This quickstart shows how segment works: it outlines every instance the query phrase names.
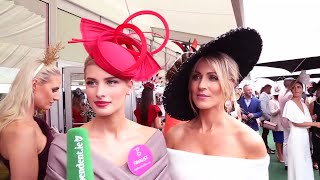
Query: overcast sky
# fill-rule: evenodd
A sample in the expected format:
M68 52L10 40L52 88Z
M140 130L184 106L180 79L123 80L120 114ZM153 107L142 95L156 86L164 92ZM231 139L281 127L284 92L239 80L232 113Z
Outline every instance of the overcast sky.
M314 0L265 0L256 1L250 0L244 0L244 17L245 26L256 29L260 34L263 40L263 48L259 63L294 59L315 56L320 56L320 0ZM261 67L255 67L251 73L251 78L282 75L290 74L289 72L282 69L267 68ZM320 73L320 69L312 71L307 71L308 74L316 73Z
M319 56L320 54L320 0L266 0L262 1L244 0L244 8L245 26L254 28L258 30L263 40L263 49L259 63L265 62L284 60L306 57Z

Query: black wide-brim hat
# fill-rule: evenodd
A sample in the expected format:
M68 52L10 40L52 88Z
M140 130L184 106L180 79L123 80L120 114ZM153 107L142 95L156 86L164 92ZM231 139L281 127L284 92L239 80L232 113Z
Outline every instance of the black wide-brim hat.
M237 28L228 32L209 42L203 46L186 61L181 65L177 72L174 76L168 83L165 89L164 94L164 106L167 113L172 117L181 120L190 120L195 118L195 114L191 107L189 100L189 90L188 88L189 78L193 68L196 63L201 57L213 55L218 52L224 53L233 58L238 65L239 66L240 80L247 76L259 59L261 53L262 47L262 40L260 36L256 30L248 28Z

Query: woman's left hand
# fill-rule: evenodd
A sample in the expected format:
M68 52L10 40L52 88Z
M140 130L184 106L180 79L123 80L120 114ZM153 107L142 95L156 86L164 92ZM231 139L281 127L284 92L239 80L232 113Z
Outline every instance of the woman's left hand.
M313 121L316 121L317 119L317 114L315 114L311 116Z

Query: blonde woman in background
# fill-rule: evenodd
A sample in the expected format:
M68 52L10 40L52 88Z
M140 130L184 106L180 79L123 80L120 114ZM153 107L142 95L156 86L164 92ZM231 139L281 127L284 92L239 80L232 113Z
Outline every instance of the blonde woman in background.
M46 51L44 59L31 62L22 67L16 77L11 86L10 91L4 99L0 103L0 158L10 171L11 180L41 180L45 177L49 148L53 138L50 128L45 121L34 117L36 109L49 110L54 101L59 100L59 89L61 82L61 73L55 65L57 58L57 52L61 49L59 44L57 47L51 47Z

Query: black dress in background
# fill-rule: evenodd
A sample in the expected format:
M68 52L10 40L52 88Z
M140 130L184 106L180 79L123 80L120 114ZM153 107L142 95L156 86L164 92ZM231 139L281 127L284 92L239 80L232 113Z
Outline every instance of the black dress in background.
M312 137L313 150L312 157L313 161L316 161L319 165L320 163L320 128L315 127L311 127ZM320 98L317 98L314 104L313 110L314 114L317 114L317 117L316 122L320 122Z

